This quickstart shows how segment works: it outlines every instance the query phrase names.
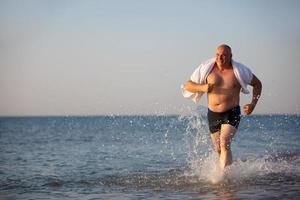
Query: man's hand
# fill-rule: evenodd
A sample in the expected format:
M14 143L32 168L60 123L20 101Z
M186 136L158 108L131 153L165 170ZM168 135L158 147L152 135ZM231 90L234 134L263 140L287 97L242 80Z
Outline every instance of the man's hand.
M253 104L247 104L243 106L243 110L246 115L250 115L253 111L255 107L255 105Z
M214 84L212 84L208 83L208 84L203 85L203 90L202 88L203 92L204 92L208 93L212 91L214 87Z

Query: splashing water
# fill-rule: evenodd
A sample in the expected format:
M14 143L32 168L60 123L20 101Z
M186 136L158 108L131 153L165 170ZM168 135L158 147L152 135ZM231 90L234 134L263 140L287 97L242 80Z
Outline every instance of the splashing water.
M299 176L300 168L300 152L290 153L275 154L277 146L276 146L280 139L276 138L276 134L270 135L266 130L265 124L262 124L261 129L264 133L257 137L261 137L261 140L267 140L265 154L264 155L258 154L245 155L240 157L237 157L232 164L226 168L223 175L219 162L219 157L217 153L213 151L205 117L194 112L191 116L184 116L179 119L186 120L187 125L185 135L185 140L189 148L187 162L189 167L184 174L193 182L198 182L196 181L215 183L222 182L227 183L236 183L238 184L252 182L261 181L261 177L291 176L295 175ZM247 143L247 140L239 142L242 143ZM259 135L256 132L255 135ZM270 154L271 151L274 154ZM252 134L251 132L247 134Z
M187 161L189 166L189 170L185 172L185 175L190 177L197 176L199 181L219 182L223 179L223 174L220 167L218 155L212 149L211 145L210 136L207 130L208 130L206 120L204 116L198 113L192 113L192 115L183 117L187 120L187 125L186 130L185 140L189 148L188 155L188 159Z

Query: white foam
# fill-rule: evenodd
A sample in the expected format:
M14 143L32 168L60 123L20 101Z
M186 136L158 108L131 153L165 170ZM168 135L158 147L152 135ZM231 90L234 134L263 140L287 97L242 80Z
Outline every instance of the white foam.
M270 156L264 156L259 158L250 158L245 161L238 159L233 162L232 165L228 166L225 171L225 179L233 181L238 182L249 179L253 179L273 173L290 174L299 174L300 168L297 163L299 163L296 159L294 162L283 160L275 160L270 158ZM186 171L185 176L197 176L199 181L206 181L214 183L222 181L224 177L223 176L219 163L219 159L217 153L211 152L208 156L204 157L199 156L198 158L189 161L189 170Z
M197 159L191 160L189 162L189 170L185 172L187 176L194 176L198 177L199 181L201 181L220 182L222 180L223 176L222 172L220 167L219 160L217 153L212 152L206 157L198 157Z

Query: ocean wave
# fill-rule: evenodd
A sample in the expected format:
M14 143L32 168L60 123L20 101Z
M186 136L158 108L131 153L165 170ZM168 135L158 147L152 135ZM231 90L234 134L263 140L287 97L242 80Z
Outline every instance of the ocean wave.
M144 187L157 189L160 188L167 188L180 189L189 187L194 188L203 187L207 187L211 185L211 179L218 175L216 170L218 165L217 155L213 153L204 159L200 158L189 163L189 165L180 169L172 169L165 173L158 172L154 173L141 172L137 173L132 173L125 175L117 174L106 176L99 178L98 183L103 186L138 187L142 188ZM268 155L262 157L256 158L237 159L227 170L225 179L223 185L229 185L233 186L242 185L254 185L262 183L267 184L276 181L284 182L287 181L293 181L299 184L300 176L300 169L299 165L300 161L300 153L283 153L270 156Z

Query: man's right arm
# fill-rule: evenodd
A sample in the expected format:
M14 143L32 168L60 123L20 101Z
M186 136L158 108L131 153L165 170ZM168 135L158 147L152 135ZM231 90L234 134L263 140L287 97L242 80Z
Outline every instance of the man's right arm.
M213 87L213 84L198 84L190 80L188 80L185 85L185 89L193 93L201 92L204 93L212 91Z

